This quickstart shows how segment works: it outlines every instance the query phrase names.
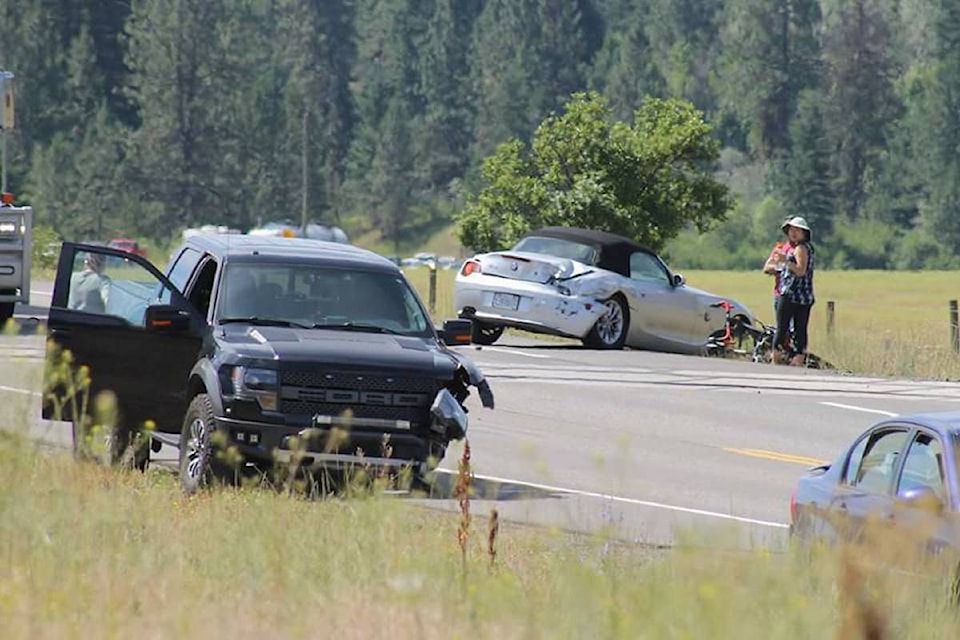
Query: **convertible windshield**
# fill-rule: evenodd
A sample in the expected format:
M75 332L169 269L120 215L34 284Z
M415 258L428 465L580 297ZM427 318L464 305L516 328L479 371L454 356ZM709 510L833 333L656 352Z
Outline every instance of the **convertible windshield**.
M529 236L522 239L512 250L517 251L538 253L562 258L566 258L590 265L596 264L597 252L595 248L589 245L563 239L534 236Z
M430 323L419 301L404 278L399 274L350 268L326 267L308 264L273 264L233 263L226 266L217 316L219 323L247 323L261 326L266 325L424 336L430 335Z

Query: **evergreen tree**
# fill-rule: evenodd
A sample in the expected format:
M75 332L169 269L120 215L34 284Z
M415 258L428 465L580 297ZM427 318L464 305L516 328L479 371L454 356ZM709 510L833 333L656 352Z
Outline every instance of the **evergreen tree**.
M424 113L417 154L422 160L420 170L423 182L433 189L444 190L466 171L474 116L473 103L474 95L469 85L470 35L482 5L481 0L434 0L428 28L419 54L420 84L424 105Z
M255 24L250 15L241 11L249 7L219 0L135 0L129 24L128 56L132 75L131 97L139 110L141 125L131 138L137 188L162 204L162 216L153 222L155 231L166 233L185 225L213 223L245 224L251 187L239 167L251 140L245 134L252 122L237 122L239 100L245 99L251 71L250 60L237 58L238 52L247 51Z
M655 62L656 56L647 37L645 26L649 10L645 2L638 3L631 0L619 0L614 7L610 7L605 38L594 67L592 86L607 97L612 111L618 119L629 119L646 96L666 97L666 85Z
M749 132L750 145L760 158L769 160L788 148L790 139L789 126L797 105L797 97L802 90L818 85L819 46L817 36L820 20L819 3L815 0L727 0L724 12L722 39L723 50L717 76L717 88L725 107L739 118Z
M929 102L927 110L929 131L929 171L928 196L922 207L923 222L934 234L952 248L955 255L960 253L960 156L956 153L960 146L960 95L956 89L960 84L960 5L949 0L937 0L939 13L935 31L937 64L934 70L931 87L926 96Z
M797 113L790 126L791 150L789 156L779 162L774 179L786 216L804 216L820 238L829 236L835 208L835 198L830 186L830 151L824 124L823 94L815 90L805 90L798 98Z
M878 169L879 155L887 145L886 137L892 122L898 115L898 106L892 83L894 72L890 56L891 35L880 0L846 0L840 4L835 24L830 25L825 37L824 52L826 84L829 89L826 119L833 152L832 173L839 212L854 220L860 215L866 196L866 175Z
M647 36L655 53L654 59L662 76L666 81L669 95L690 100L699 108L707 112L715 111L716 104L715 92L709 83L719 44L719 31L717 27L725 0L646 0L649 4L649 18L645 21Z
M288 175L301 178L282 185L287 197L298 195L288 206L299 213L304 205L308 219L338 224L341 212L341 199L346 160L355 121L355 110L350 89L350 75L355 56L353 25L353 3L348 0L281 0L278 11L282 16L281 40L285 43L274 62L285 85L281 119L284 126L283 142L278 149L278 163L286 168ZM265 92L263 97L269 101L269 94ZM284 198L279 192L274 198Z

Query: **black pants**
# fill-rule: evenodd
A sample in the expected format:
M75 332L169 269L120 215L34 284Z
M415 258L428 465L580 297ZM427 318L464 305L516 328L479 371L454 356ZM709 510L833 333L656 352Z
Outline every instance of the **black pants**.
M792 321L794 343L793 350L798 353L805 353L808 341L808 324L812 305L803 305L794 303L781 296L778 307L777 320L777 330L774 343L776 347L782 350L786 347L787 340L790 336L790 328Z

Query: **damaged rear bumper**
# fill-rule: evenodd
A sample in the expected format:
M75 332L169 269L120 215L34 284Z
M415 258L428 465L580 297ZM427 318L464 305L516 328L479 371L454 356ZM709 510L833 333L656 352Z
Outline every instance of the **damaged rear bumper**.
M596 323L606 310L594 296L564 295L556 286L483 275L472 275L467 279L457 279L454 302L461 317L484 321L494 324L538 331L582 339ZM516 308L504 308L500 300L495 305L495 297L501 298L505 296L516 296Z

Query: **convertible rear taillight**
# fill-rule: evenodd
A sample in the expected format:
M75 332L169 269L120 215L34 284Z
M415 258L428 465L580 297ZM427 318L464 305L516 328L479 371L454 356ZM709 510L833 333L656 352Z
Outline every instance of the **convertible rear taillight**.
M461 275L468 276L474 273L481 273L481 266L479 262L474 260L467 260L464 264L461 270Z
M791 522L796 522L797 518L797 502L796 504L797 493L795 489L791 496L789 509L790 509Z

